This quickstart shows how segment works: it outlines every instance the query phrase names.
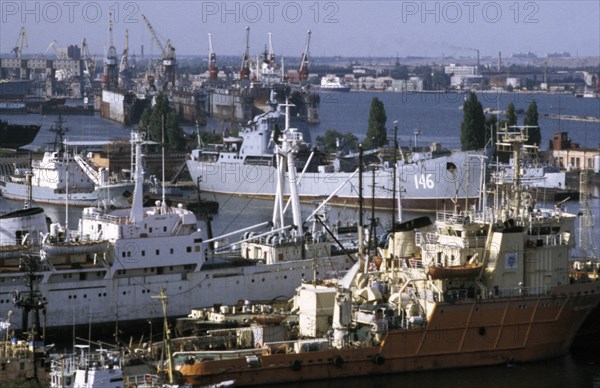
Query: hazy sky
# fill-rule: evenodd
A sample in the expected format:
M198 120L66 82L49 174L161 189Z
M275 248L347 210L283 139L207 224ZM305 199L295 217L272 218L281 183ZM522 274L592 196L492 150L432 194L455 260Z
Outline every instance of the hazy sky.
M272 32L274 50L278 56L299 56L305 47L307 29L312 31L311 55L374 56L475 56L473 48L478 48L483 56L496 56L499 50L508 58L512 53L531 51L543 57L547 52L568 51L574 56L600 56L600 1L447 1L433 2L411 1L257 1L253 2L217 1L65 1L0 1L0 52L7 53L14 47L21 27L26 27L28 41L27 54L43 53L53 39L61 46L79 44L85 36L93 53L103 53L108 37L108 15L111 10L115 15L114 37L118 54L123 50L125 29L129 30L130 53L139 55L143 44L146 55L159 53L151 41L151 36L140 15L145 14L164 43L169 37L180 55L206 55L208 48L207 33L212 33L216 55L238 55L244 50L245 26L250 26L251 54L256 55L265 48L268 32Z

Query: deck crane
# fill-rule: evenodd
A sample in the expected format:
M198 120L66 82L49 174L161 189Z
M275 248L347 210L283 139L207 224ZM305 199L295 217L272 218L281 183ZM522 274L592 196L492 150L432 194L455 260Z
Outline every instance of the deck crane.
M28 45L26 31L25 27L21 27L15 46L15 47L10 51L15 53L16 57L16 58L21 59L22 55L23 46L28 47Z
M165 44L162 43L154 29L146 16L142 14L142 17L146 25L152 36L152 39L161 52L161 65L159 68L159 77L162 82L163 89L167 89L170 83L173 87L175 83L175 71L176 65L175 48L170 40L167 40Z
M304 81L308 80L309 68L308 69L309 63L309 49L311 34L311 33L310 29L307 33L307 39L305 49L302 55L301 60L299 72L299 79L300 81Z
M250 28L248 25L246 28L246 41L245 50L242 57L242 62L240 70L240 80L248 80L250 79L249 48L249 36Z
M218 78L218 70L219 72L216 62L216 55L213 49L212 40L212 34L208 32L209 50L209 79L212 80L217 80Z
M113 29L113 18L112 13L109 13L109 26L108 49L104 61L104 72L103 76L102 81L104 88L111 90L112 89L116 89L118 86L118 65L117 67L118 58L114 42Z

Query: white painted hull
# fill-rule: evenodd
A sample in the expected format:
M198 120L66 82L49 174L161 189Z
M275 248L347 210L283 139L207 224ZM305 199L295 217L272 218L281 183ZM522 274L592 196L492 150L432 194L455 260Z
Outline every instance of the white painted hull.
M162 317L162 308L159 301L150 297L160 294L160 288L164 286L168 299L168 316L183 316L189 314L192 308L211 306L216 303L235 304L241 299L260 300L291 297L302 279L311 279L313 274L312 259L267 265L225 268L184 273L149 273L136 276L121 276L117 275L113 278L100 278L95 274L102 271L77 270L41 273L44 279L37 287L47 302L46 328L68 327L74 325L84 325L91 321L97 324L157 318ZM12 304L11 292L16 289L26 292L25 283L15 284L15 273L0 273L0 299L5 303L0 303L0 316L6 316L9 310L13 310L12 323L21 322L21 311ZM320 277L324 277L327 271L350 269L352 263L345 257L336 257L329 259L323 259L316 269ZM48 281L51 275L60 282Z
M108 199L107 202L117 207L128 207L127 198L122 194L133 193L134 183L122 183L109 186L105 186L86 192L69 192L68 197L69 205L82 207L87 206L92 206L101 201ZM42 204L64 205L67 200L67 193L50 187L32 186L32 199L36 202ZM23 201L28 199L27 185L19 183L4 181L0 181L0 195L6 198Z

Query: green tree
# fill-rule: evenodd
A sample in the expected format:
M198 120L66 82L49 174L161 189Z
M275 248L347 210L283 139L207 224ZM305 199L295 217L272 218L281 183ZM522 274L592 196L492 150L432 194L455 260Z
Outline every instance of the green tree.
M463 105L463 121L461 125L461 146L462 150L470 150L483 148L485 144L485 134L486 130L485 125L485 117L481 103L479 102L475 93L471 92L469 96L465 101Z
M163 133L163 119L164 121L164 139L166 148L170 150L185 150L185 137L183 131L178 124L178 119L176 113L170 109L168 99L165 94L161 93L156 96L156 100L154 105L150 111L145 109L141 116L139 125L141 129L147 131L149 140L155 141L161 144Z
M513 102L510 102L507 108L506 113L506 119L505 123L508 127L517 125L517 116L515 112L515 106Z
M376 97L374 97L371 104L368 122L368 129L364 143L365 149L372 149L380 147L387 143L387 131L385 126L387 118L383 102Z
M337 145L339 140L340 147L344 150L351 151L355 151L358 147L358 138L354 134L350 133L343 133L333 130L327 130L323 136L317 136L316 141L317 147L322 150L328 153L333 153L337 151Z
M532 101L529 106L524 120L524 125L528 126L532 126L536 128L529 128L528 132L529 136L527 144L540 146L541 142L541 133L538 122L539 117L537 107L537 103L534 101Z

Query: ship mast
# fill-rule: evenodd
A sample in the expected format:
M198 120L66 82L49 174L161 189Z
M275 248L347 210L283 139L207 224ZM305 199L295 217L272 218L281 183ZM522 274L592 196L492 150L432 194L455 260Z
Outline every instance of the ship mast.
M142 145L144 141L144 134L137 131L131 131L131 141L135 155L133 159L135 164L134 180L135 184L130 217L130 221L133 223L140 222L143 218L144 214L143 205L143 177L142 154Z

